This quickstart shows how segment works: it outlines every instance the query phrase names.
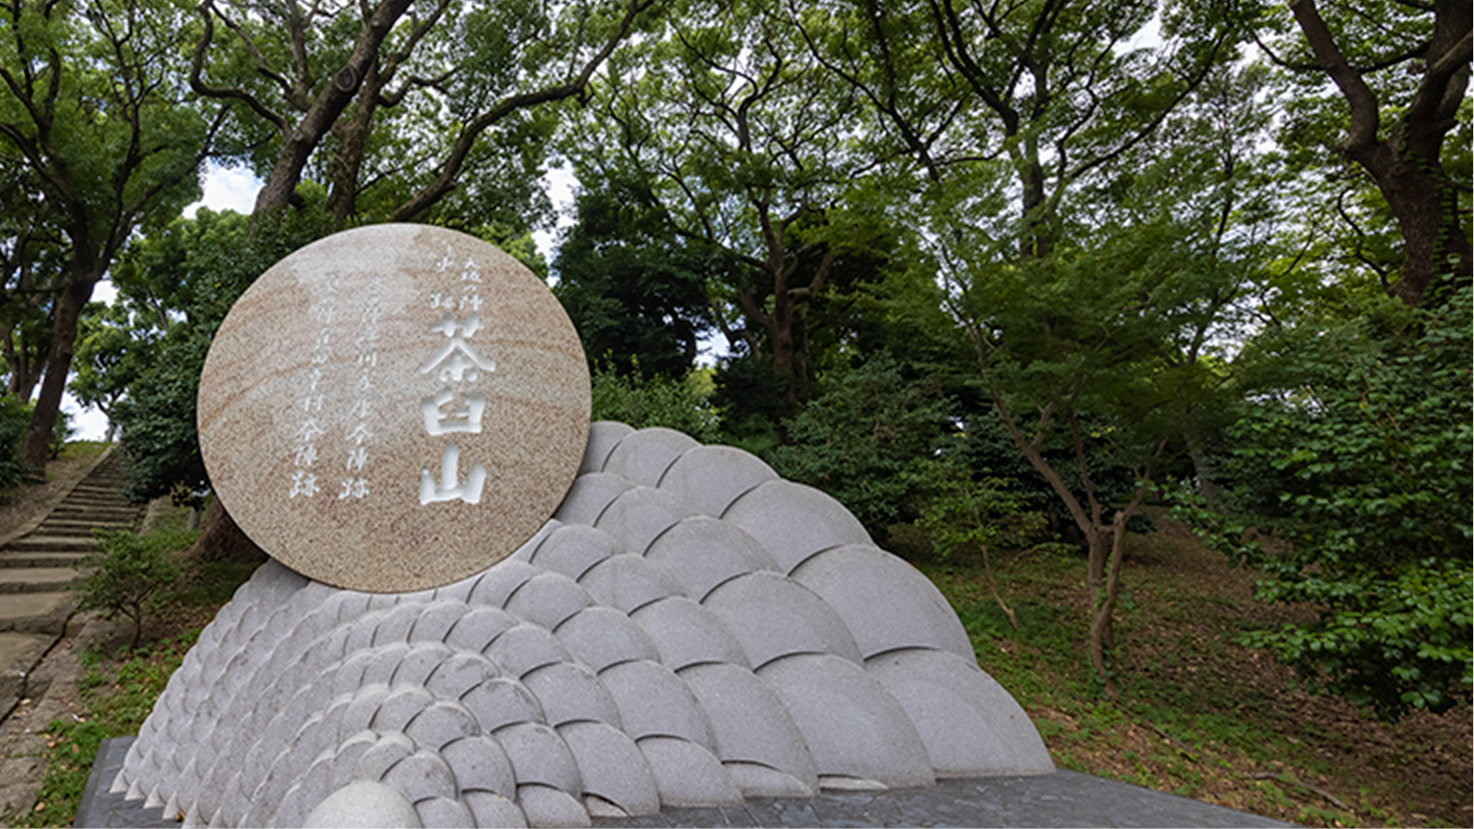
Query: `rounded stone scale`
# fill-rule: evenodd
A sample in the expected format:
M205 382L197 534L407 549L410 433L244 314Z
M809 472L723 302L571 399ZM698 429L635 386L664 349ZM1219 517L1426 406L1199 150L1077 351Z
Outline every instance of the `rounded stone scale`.
M589 429L590 389L585 357L574 327L546 285L511 256L471 236L432 226L397 224L348 230L299 249L264 273L233 307L216 336L200 379L198 422L202 454L216 492L241 529L271 556L306 576L339 587L374 592L405 592L440 587L478 573L515 551L553 515L578 471Z

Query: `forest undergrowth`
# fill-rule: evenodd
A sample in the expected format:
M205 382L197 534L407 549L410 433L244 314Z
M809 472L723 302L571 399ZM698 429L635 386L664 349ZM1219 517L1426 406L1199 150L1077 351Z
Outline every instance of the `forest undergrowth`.
M972 640L981 666L1010 691L1034 720L1058 766L1271 817L1312 826L1474 826L1474 800L1470 710L1459 706L1440 716L1418 711L1394 725L1383 724L1340 698L1310 694L1298 685L1294 671L1276 662L1270 654L1238 643L1243 631L1314 618L1314 608L1268 605L1252 600L1254 572L1229 567L1224 557L1207 550L1185 527L1158 516L1154 532L1128 536L1113 668L1121 689L1114 701L1101 693L1086 654L1085 560L1056 546L994 560L1001 595L1019 619L1016 631L985 585L981 566L964 561L917 562L953 604Z

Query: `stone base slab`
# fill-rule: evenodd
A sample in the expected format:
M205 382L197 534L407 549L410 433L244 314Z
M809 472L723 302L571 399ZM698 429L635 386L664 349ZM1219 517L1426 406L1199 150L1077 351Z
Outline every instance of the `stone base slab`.
M1066 770L1046 775L1011 777L945 779L930 787L868 792L825 791L811 798L750 798L741 805L713 808L667 809L658 814L624 819L594 818L595 827L878 827L917 826L1072 827L1078 826L1201 827L1282 827L1291 825L1257 815ZM178 827L178 822L164 817L158 809L143 809L143 800L125 800L123 794L108 794L108 785L120 769L133 737L103 741L73 826L78 827Z

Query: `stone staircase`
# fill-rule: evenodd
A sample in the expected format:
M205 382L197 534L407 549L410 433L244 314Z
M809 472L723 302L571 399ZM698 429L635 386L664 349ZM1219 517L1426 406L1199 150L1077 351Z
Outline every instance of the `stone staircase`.
M30 687L29 677L53 645L63 637L78 600L68 588L82 578L76 567L96 545L93 528L124 529L135 527L144 509L129 504L120 493L127 483L124 454L113 446L50 510L41 521L0 546L0 719L7 717L21 699L45 690Z

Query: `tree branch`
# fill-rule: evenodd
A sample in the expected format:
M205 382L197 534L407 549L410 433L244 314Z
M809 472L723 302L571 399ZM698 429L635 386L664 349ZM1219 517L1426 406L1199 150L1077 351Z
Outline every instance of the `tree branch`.
M190 67L189 82L191 89L200 95L219 100L234 100L243 103L260 117L274 125L283 135L290 129L286 118L268 107L256 97L243 89L232 87L212 87L202 79L205 55L209 48L214 32L212 11L213 7L210 0L206 0L196 8L203 20L204 29L196 43Z
M1354 70L1341 52L1313 0L1290 0L1290 8L1320 67L1340 89L1350 108L1351 126L1347 137L1342 143L1343 149L1349 152L1369 148L1375 143L1380 123L1380 112L1377 97L1359 73Z
M639 14L651 6L657 0L628 0L625 14L600 49L585 64L573 80L537 91L505 97L489 110L472 120L458 134L449 154L432 182L393 211L389 221L406 221L432 206L453 189L466 157L483 131L515 111L584 94L592 75L628 34Z

